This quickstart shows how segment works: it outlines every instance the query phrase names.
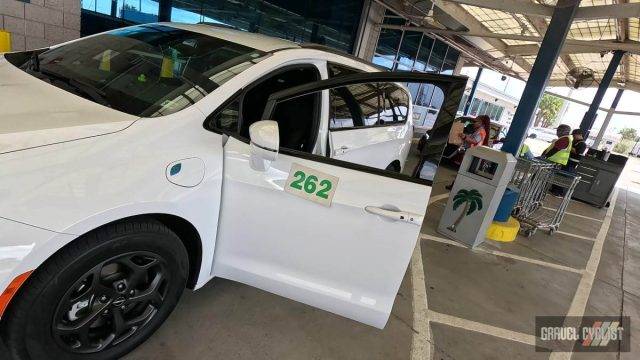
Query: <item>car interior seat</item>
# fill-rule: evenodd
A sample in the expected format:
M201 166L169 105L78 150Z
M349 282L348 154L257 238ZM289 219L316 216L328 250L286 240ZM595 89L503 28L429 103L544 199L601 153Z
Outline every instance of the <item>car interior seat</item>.
M282 147L295 150L310 152L314 144L312 143L316 137L319 114L317 110L320 103L320 92L311 95L299 97L279 104L276 108L272 119L278 122L280 130L280 143ZM242 118L241 135L249 138L249 126L255 122L262 120L264 110L269 97L276 92L296 86L320 80L320 74L315 66L307 65L302 67L293 68L276 74L262 81L249 90L244 96L241 107Z

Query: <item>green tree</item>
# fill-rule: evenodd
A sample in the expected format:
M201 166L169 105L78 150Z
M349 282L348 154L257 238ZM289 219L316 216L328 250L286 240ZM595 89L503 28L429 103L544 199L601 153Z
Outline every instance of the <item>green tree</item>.
M457 228L464 217L470 215L477 210L481 210L483 208L482 195L476 189L470 190L460 189L456 194L453 199L453 209L454 211L459 207L464 204L463 210L453 224L447 228L455 233Z
M548 94L544 94L540 102L539 106L539 110L536 116L534 126L550 127L554 126L557 119L558 114L564 103L564 100L554 96Z
M622 137L623 140L636 141L637 137L638 137L637 130L634 128L624 128L619 131L619 134L623 136Z
M613 152L614 152L625 155L629 153L633 144L632 140L627 139L623 139L623 140L615 144L613 148Z

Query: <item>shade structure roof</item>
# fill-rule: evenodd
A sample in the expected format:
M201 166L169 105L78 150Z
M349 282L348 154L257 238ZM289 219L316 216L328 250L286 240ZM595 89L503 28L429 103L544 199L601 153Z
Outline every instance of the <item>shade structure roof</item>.
M455 41L467 42L483 50L485 63L523 79L527 79L558 0L411 0L407 1L383 0L385 4L409 17L412 26L422 29L430 29L435 33ZM565 46L552 74L550 85L564 85L567 72L576 67L585 67L595 70L596 84L602 77L611 59L613 50L625 50L626 54L615 76L612 86L629 88L640 91L640 0L582 0L570 29Z

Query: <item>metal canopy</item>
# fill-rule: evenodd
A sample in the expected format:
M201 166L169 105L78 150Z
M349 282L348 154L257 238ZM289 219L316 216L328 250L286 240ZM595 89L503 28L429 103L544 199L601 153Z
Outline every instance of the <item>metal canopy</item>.
M496 69L527 80L557 0L409 0L405 1L387 0L377 0L410 19L413 25L420 30L435 33L453 40L473 44L492 57ZM582 0L573 22L565 45L551 77L549 86L564 86L564 79L568 71L577 66L589 67L595 71L598 81L602 78L615 50L623 50L627 52L613 80L612 87L623 87L640 92L640 0ZM438 13L447 13L447 22L439 22ZM454 28L450 26L450 19L455 20L461 26ZM429 11L435 5L433 14ZM381 25L386 28L394 25Z

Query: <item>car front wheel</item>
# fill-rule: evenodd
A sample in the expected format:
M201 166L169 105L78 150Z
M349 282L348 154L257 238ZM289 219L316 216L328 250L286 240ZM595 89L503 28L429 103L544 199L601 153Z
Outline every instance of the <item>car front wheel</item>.
M112 224L83 236L61 250L36 270L13 301L3 319L1 331L12 358L18 360L55 359L99 360L120 358L150 337L169 315L176 305L186 284L188 261L186 249L178 237L161 223L150 218Z

